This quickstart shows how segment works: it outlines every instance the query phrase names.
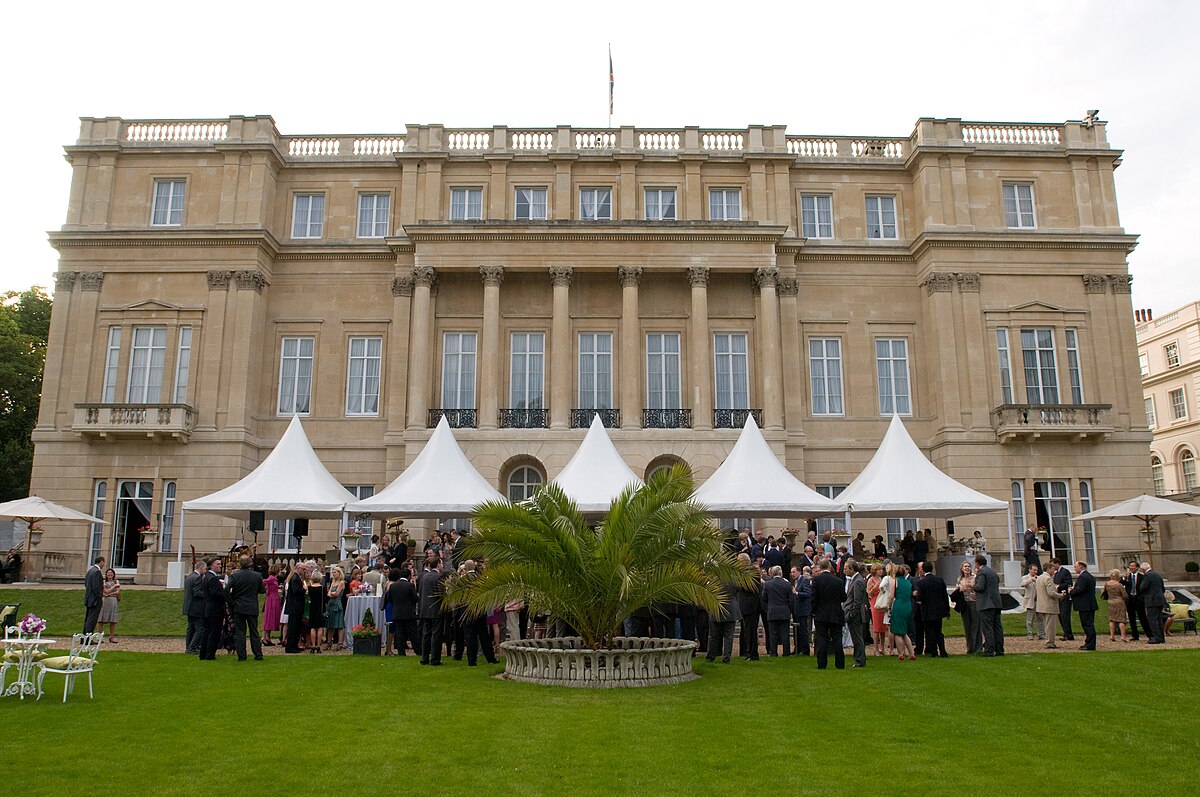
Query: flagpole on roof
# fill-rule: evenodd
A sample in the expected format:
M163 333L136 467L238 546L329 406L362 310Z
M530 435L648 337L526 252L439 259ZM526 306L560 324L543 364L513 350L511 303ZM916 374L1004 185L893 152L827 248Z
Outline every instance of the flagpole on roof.
M609 80L609 97L608 120L608 128L611 129L612 125L612 119L614 100L614 76L612 60L611 43L608 44L609 65L610 69Z

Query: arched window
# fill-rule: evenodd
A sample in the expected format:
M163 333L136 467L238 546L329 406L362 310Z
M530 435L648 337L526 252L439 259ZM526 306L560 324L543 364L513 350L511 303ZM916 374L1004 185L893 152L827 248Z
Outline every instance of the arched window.
M647 466L644 472L643 480L648 480L656 473L660 471L669 469L677 464L686 464L683 460L676 456L669 454L664 454L653 459Z
M1160 496L1166 493L1163 467L1162 460L1157 456L1152 456L1151 462L1153 486L1155 495Z
M532 466L527 465L516 468L510 475L507 484L507 493L509 501L516 502L523 501L531 497L537 489L543 485L544 481L542 474Z
M1180 455L1180 469L1182 489L1188 492L1194 492L1197 488L1197 476L1196 461L1194 453L1189 450L1184 450Z

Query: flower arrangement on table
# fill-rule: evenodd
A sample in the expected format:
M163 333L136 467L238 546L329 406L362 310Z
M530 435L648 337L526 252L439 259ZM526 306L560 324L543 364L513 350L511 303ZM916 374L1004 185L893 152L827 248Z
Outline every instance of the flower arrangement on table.
M18 627L23 634L30 635L40 634L47 627L46 620L31 613L19 622Z
M361 624L354 626L351 630L351 634L354 639L368 639L381 636L381 632L375 625L374 616L372 610L368 608L365 612Z
M365 581L358 586L355 595L361 595L372 596L375 592L375 586Z

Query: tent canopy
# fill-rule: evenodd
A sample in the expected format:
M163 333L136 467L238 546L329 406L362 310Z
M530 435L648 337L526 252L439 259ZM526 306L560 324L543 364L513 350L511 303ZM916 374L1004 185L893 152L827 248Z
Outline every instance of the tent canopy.
M769 447L752 415L748 414L746 422L735 446L718 469L693 495L693 500L704 505L712 515L719 517L783 517L790 516L813 517L845 513L845 504L822 496L804 484L786 469Z
M581 512L589 514L604 513L608 511L613 500L629 485L642 486L642 481L628 466L614 447L599 416L595 415L588 431L579 448L568 463L553 480L578 507Z
M1007 503L978 492L952 479L932 464L914 443L897 415L893 415L888 429L876 453L861 474L838 496L838 500L848 505L851 515L861 517L890 517L911 516L927 518L949 518L967 514L1007 511Z
M300 518L341 518L345 504L357 500L327 470L316 455L297 416L293 416L288 428L274 449L255 470L231 486L206 496L183 503L185 511L213 514L245 520L251 511L262 511L269 519Z
M447 518L469 516L476 505L490 501L501 501L505 498L486 481L472 465L460 448L444 415L429 440L414 461L392 482L378 494L362 500L352 501L345 509L352 514L368 514L374 516L400 516L426 518Z

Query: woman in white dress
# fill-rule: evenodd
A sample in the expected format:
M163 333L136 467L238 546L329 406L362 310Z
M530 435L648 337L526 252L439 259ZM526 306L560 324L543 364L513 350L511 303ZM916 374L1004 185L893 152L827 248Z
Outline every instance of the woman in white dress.
M890 613L895 594L897 564L890 562L885 566L885 575L880 583L879 594L876 604L885 611L883 621L886 637L886 655L894 654L896 649L896 642L890 628L891 619Z

